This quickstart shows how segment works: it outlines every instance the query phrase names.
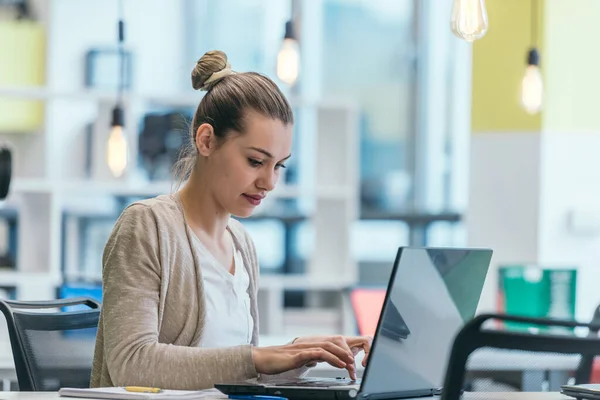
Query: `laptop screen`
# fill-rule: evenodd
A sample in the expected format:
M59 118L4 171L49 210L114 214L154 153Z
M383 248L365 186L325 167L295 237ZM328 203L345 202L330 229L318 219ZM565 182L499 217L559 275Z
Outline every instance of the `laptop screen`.
M369 363L363 377L361 392L366 393L379 393L417 391L441 388L451 347L456 334L466 321L472 318L475 314L492 255L492 250L482 249L399 248L392 272L386 299L371 352Z

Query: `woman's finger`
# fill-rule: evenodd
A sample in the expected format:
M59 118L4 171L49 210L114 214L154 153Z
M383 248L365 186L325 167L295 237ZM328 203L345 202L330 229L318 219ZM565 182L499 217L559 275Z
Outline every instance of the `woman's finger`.
M330 338L331 341L340 347L348 352L351 356L351 361L347 365L346 369L348 370L349 375L352 380L356 380L356 367L354 358L355 354L348 344L346 337L339 335L338 336L334 336Z
M342 360L332 353L328 351L323 348L311 348L307 349L303 349L295 356L297 361L296 366L305 365L308 363L316 361L319 362L326 362L334 367L339 368L345 368L347 363Z
M352 354L352 351L350 346L346 337L339 335L330 338L330 341L343 348L349 353Z
M350 362L354 359L352 353L346 350L334 343L327 341L321 342L310 342L306 343L294 344L294 348L301 350L318 348L322 348L336 355L337 357L346 362Z
M340 359L348 363L354 363L354 357L352 353L349 349L347 345L345 346L348 350L335 343L331 342L323 342L315 344L319 347L321 347L330 352L334 354Z
M362 362L363 367L366 367L371 350L372 342L372 338L370 337L366 337L363 345L364 355Z
M348 338L348 343L352 350L355 355L362 349L364 352L364 356L362 362L363 367L365 367L367 363L369 354L370 354L372 342L372 337L368 336L363 336L359 337L352 337Z

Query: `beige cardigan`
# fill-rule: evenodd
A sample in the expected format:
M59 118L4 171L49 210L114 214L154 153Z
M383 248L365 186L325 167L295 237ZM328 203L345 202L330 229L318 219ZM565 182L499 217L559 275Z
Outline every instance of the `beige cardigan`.
M259 329L257 303L258 260L252 240L238 221L231 219L228 227L241 254L250 278L249 293L254 326L251 345L214 349L198 347L204 327L204 314L203 281L197 252L191 241L193 234L186 223L180 198L177 193L134 203L125 209L119 218L106 245L103 256L103 302L95 350L91 382L92 387L135 385L177 389L201 389L213 387L214 383L254 378L258 376L253 361L251 347L258 344Z

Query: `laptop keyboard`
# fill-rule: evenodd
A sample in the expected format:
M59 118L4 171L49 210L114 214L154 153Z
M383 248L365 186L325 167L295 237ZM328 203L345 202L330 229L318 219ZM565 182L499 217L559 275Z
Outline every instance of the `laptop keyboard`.
M353 381L349 379L341 378L336 379L303 379L288 381L280 381L273 384L275 386L283 386L306 387L334 387L360 385L360 379Z

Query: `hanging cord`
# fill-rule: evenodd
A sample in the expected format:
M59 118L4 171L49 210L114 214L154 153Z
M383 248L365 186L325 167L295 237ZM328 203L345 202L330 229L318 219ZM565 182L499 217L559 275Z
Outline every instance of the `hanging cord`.
M527 65L532 65L539 66L539 52L537 40L538 38L537 10L538 10L537 4L537 0L530 0L531 7L530 26L530 46L529 50L527 54Z
M119 72L117 92L117 99L116 104L112 111L112 115L111 126L113 127L117 126L124 127L123 97L124 87L125 65L123 44L124 40L124 23L123 0L118 0L118 46L119 68Z
M530 24L531 28L530 37L531 42L531 46L534 48L538 48L537 37L538 32L537 21L537 12L538 14L537 0L531 0L531 17L530 15L531 20Z
M295 39L297 39L295 32L297 12L296 11L297 4L295 0L291 0L290 3L290 20L292 23L293 28L294 26L294 31L292 32L294 40Z
M118 49L120 68L119 73L118 96L118 106L122 105L123 95L125 83L125 63L124 50L123 45L125 32L124 31L124 19L123 0L119 0L119 9L118 32Z

